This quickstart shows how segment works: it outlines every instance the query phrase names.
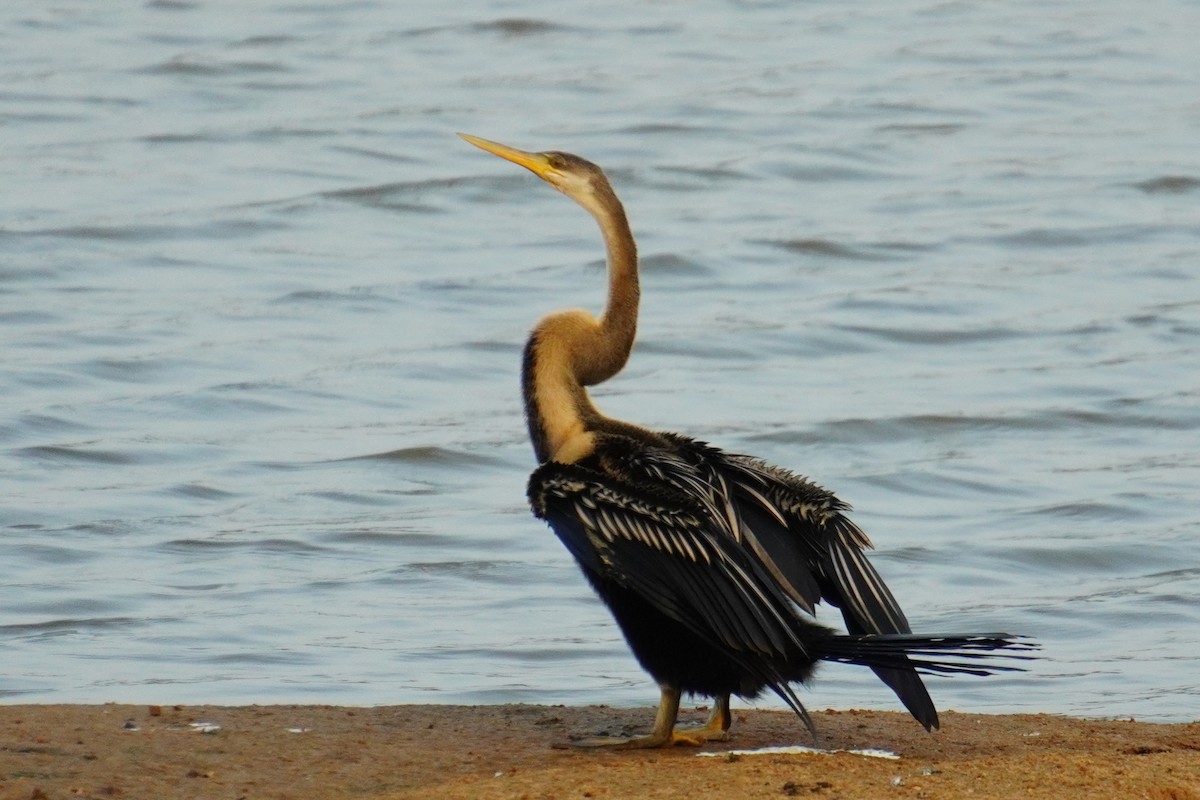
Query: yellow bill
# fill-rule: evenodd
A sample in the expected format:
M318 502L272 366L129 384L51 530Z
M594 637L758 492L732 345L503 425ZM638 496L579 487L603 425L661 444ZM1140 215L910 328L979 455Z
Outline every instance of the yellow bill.
M462 139L484 150L528 169L545 180L547 171L551 169L549 159L543 154L524 151L492 141L461 133L457 133Z

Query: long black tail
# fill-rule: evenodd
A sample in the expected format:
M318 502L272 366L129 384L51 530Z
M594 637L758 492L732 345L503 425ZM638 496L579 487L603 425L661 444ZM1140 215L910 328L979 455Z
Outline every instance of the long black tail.
M1034 660L1038 645L1021 636L1003 633L975 633L938 635L916 634L885 634L833 635L819 644L819 658L825 660L856 664L875 668L914 669L924 674L945 675L962 674L988 675L1000 672L1023 671L1023 666L991 663L994 659Z

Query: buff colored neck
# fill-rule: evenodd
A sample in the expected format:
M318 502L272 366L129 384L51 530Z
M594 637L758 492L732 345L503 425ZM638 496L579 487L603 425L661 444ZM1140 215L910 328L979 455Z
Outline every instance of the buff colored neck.
M623 368L632 349L636 334L639 294L636 248L623 208L614 194L607 187L589 203L582 203L599 223L606 244L608 268L608 297L605 311L599 319L583 310L562 311L546 317L536 327L527 346L525 385L526 412L538 462L551 460L569 463L580 459L592 452L596 423L605 419L592 403L585 388L611 378Z

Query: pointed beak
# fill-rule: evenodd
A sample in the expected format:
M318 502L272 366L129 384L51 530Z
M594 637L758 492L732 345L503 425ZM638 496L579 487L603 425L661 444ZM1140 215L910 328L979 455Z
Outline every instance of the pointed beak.
M483 150L526 168L542 179L547 179L547 173L552 169L548 158L544 155L520 150L495 142L461 133L457 133L461 138Z

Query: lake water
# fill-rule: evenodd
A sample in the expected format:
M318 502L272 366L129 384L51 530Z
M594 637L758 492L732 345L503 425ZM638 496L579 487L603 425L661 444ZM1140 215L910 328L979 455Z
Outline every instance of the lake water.
M593 394L610 415L689 434L790 467L839 492L878 545L876 561L919 631L1010 630L1038 637L1045 657L1022 676L932 681L942 708L1188 720L1200 717L1200 56L1196 2L970 3L627 2L606 6L531 2L14 2L0 9L0 698L8 702L316 703L495 702L654 704L658 695L555 537L528 514L523 489L532 461L518 397L519 350L533 321L556 307L603 303L603 250L591 219L533 177L458 140L460 130L525 148L572 150L605 166L625 201L642 249L645 298L639 344L626 371ZM811 707L898 707L867 670L829 666L803 698Z

